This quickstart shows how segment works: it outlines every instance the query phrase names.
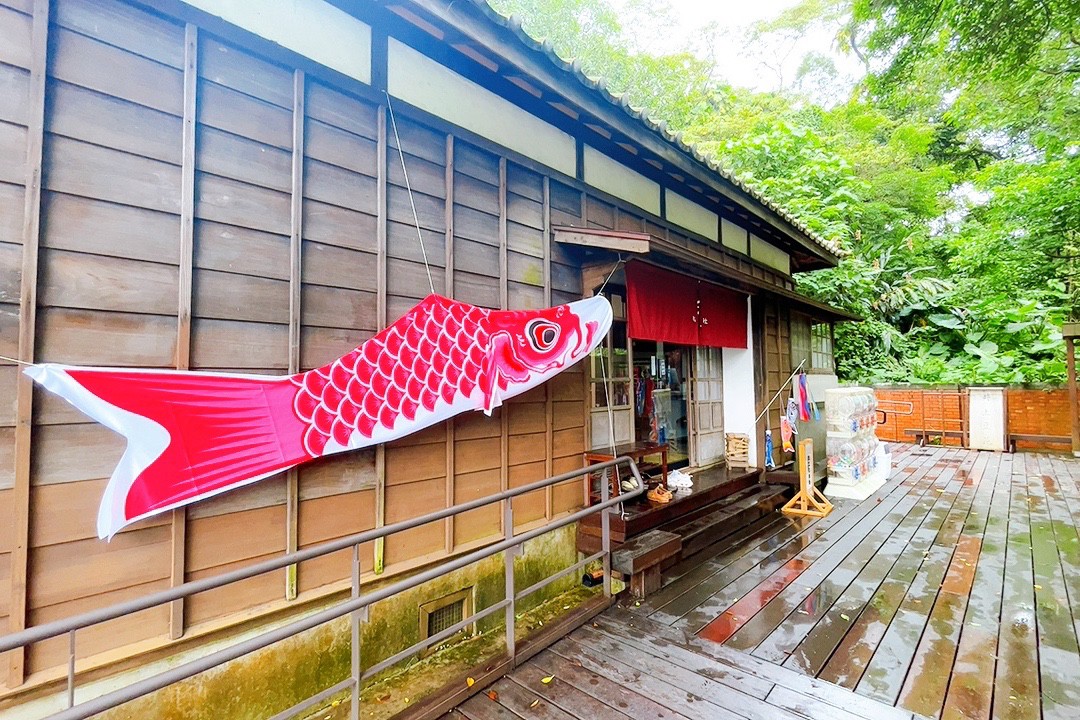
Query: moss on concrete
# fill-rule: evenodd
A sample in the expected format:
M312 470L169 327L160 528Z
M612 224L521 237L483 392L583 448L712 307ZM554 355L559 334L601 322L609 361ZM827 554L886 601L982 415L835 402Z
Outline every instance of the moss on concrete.
M435 692L442 690L449 678L459 677L470 671L480 672L487 661L493 661L505 651L505 635L501 627L470 637L461 642L444 647L426 658L412 660L366 683L361 693L361 717L386 720ZM573 610L601 592L599 588L585 588L578 585L559 595L548 599L531 609L515 615L515 638L520 642L550 622ZM310 720L345 720L349 715L349 694L343 693L309 716Z
M98 716L104 720L201 720L225 717L242 720L268 717L347 678L350 670L350 627L348 618L341 618ZM504 599L504 558L501 553L369 607L369 619L362 625L361 661L368 668L419 641L419 605L473 587L474 613ZM423 659L412 658L370 680L364 691L365 716L385 717L443 685L450 673L462 673L503 651L503 613L497 612L477 623L475 635L459 638ZM574 525L546 534L527 543L522 553L514 560L516 586L519 591L577 562ZM579 587L580 575L575 572L523 599L517 608L519 638L579 604L589 591ZM402 578L397 577L362 587L366 593Z

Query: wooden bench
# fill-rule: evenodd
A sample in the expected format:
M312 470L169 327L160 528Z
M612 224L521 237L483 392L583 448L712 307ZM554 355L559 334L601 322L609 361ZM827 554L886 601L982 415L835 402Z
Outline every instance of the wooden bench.
M1044 445L1049 444L1058 444L1071 446L1072 440L1070 436L1061 436L1017 433L1009 433L1009 451L1015 453L1017 442L1026 442L1039 443Z
M681 538L676 534L660 530L650 530L627 541L612 553L612 568L630 578L630 589L633 596L638 599L644 599L647 595L661 589L661 562L680 553L682 546Z
M953 438L957 438L963 441L967 435L964 431L954 430L936 430L914 429L905 429L904 434L914 436L914 440L923 445L932 437Z

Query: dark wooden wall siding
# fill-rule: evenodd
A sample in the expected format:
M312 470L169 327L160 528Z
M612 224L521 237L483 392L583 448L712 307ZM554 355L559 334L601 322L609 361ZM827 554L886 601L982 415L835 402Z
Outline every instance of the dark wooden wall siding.
M397 113L397 137L386 109L196 29L113 0L53 0L43 137L43 177L34 356L38 361L279 374L322 365L360 343L433 290L489 308L535 308L582 297L580 272L573 258L547 243L550 225L582 223L583 195L526 167ZM386 446L326 460L131 527L106 544L96 538L95 518L103 488L123 449L123 440L48 394L34 393L27 505L14 502L17 367L3 361L0 374L0 629L8 629L9 608L26 606L25 618L10 627L40 623L236 567L576 468L585 445L584 375L579 366L486 417L475 412ZM122 646L155 647L194 629L207 631L286 606L288 597L315 598L341 588L349 575L348 551L301 565L295 584L278 572L79 633L78 656L91 665L123 656ZM32 52L32 2L0 1L0 153L7 159L27 156ZM25 166L11 161L0 164L0 355L16 357L19 333ZM385 545L385 573L392 574L500 538L504 530L497 506L391 537ZM515 528L528 527L581 506L581 483L570 482L514 501ZM37 644L23 663L13 658L10 684L67 662L66 640ZM398 151L399 135L433 277L429 286ZM20 521L29 542L25 561L12 568ZM376 567L375 548L364 547L360 559L365 573Z
M309 79L306 89L304 140L303 217L301 326L301 370L321 366L372 336L378 325L378 210L377 196L379 125L379 108ZM369 449L313 463L299 469L297 547L302 548L375 527L375 450ZM303 594L340 581L350 574L351 550L303 563L298 572L298 589ZM361 571L370 572L375 565L372 545L361 547Z
M790 336L790 310L782 303L773 299L762 299L764 322L761 338L762 344L760 352L764 362L764 372L765 380L763 397L759 398L760 403L766 403L777 393L792 371ZM780 419L786 411L787 401L792 392L789 385L773 403L765 417L766 427L772 430L774 449L773 457L778 466L794 458L793 454L783 452L780 430Z
M179 267L184 29L120 6L56 3L52 9L43 150L40 244L38 268L36 358L46 361L172 368L176 355ZM61 403L38 392L34 410L27 570L26 624L38 624L170 585L171 539L167 516L147 521L105 544L96 539L96 508L85 500L101 493L111 465L123 450L123 440ZM168 631L167 606L86 631L78 649L84 657ZM58 639L31 647L25 667L29 673L60 664L67 658L67 641ZM124 27L99 28L98 12L121 19ZM127 72L143 81L129 83Z

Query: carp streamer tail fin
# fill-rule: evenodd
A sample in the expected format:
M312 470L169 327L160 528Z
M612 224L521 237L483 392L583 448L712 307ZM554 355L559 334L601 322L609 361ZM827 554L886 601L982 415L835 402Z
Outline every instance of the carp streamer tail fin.
M295 415L291 407L297 389L289 377L268 377L164 371L86 368L46 364L30 366L24 371L40 385L68 401L80 411L127 438L127 447L107 486L98 515L98 537L109 538L130 523L267 477L310 458L300 442L305 426Z

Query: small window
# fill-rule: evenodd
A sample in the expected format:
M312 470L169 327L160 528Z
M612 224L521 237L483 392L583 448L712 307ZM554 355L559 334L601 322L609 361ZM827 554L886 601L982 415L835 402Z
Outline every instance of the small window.
M627 323L625 319L625 298L622 292L609 288L606 295L612 304L614 317L608 336L592 353L590 364L590 393L593 409L605 408L609 405L619 408L629 407L632 401L630 377L631 371L630 345L627 336Z
M472 588L467 588L435 600L425 603L419 607L419 628L421 637L425 639L432 637L459 623L472 615ZM440 641L436 646L444 645L460 639L469 629L468 624L458 633ZM433 648L428 648L427 652L431 652Z
M797 367L801 362L806 371L810 371L813 367L811 353L811 324L808 317L793 313L791 317L790 329L791 357L792 368Z
M815 370L830 373L835 373L832 327L830 324L818 324L811 327L811 367Z

